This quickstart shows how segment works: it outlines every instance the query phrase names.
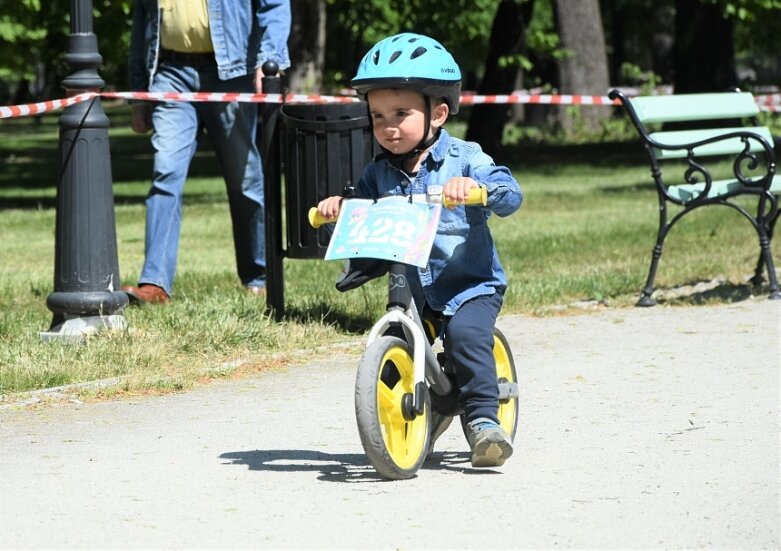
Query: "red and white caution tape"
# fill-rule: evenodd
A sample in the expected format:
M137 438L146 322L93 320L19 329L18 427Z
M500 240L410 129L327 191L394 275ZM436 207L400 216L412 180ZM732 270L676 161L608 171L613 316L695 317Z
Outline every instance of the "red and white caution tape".
M97 96L106 98L148 101L219 102L285 103L351 103L359 101L357 97L328 96L300 94L219 93L215 92L188 93L168 92L87 92L64 99L31 104L4 107L0 105L0 119L36 115L61 109L80 102L87 101Z
M12 106L0 106L0 119L5 118L23 117L25 116L36 115L61 109L74 104L86 101L98 95L99 94L89 92L72 96L67 98L31 104Z
M357 102L357 98L334 96L311 95L301 94L285 94L233 93L201 92L195 93L161 92L105 92L100 95L109 98L155 101L215 102L237 102L270 103L348 103Z
M764 95L756 95L755 99L761 111L776 112L781 112L781 94L768 94Z
M491 104L530 104L553 105L618 105L617 101L615 102L606 96L571 95L534 94L522 93L513 93L505 95L488 95L466 94L462 95L460 105Z
M188 93L166 92L87 92L63 99L31 104L4 107L0 105L0 119L36 115L61 109L80 102L87 101L97 96L116 99L151 101L221 102L281 103L351 103L359 100L354 96L332 96L296 94L217 93L213 92ZM571 105L617 105L618 101L612 101L608 96L536 94L520 91L504 95L480 95L472 93L464 93L461 97L461 105L494 104ZM781 111L781 94L755 95L759 108L764 111L777 112Z
M8 118L35 115L63 108L81 101L86 101L96 96L117 99L148 101L222 102L283 103L350 103L359 101L355 95L347 96L332 96L297 94L220 93L212 92L189 93L167 92L103 92L99 94L90 92L82 94L66 99L27 105L0 107L0 118ZM504 95L481 95L466 93L461 97L461 105L492 104L534 104L557 105L610 105L615 103L605 96L531 94L523 92Z

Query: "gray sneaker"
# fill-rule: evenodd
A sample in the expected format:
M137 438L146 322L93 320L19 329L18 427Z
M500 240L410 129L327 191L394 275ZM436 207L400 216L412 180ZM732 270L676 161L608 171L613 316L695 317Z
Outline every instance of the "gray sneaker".
M428 450L426 456L428 458L432 457L435 442L447 429L450 425L453 419L451 416L443 415L431 409L432 420L431 421L431 432Z
M511 456L513 452L512 444L508 435L498 424L488 418L478 418L468 424L467 437L472 453L471 460L472 467L494 467L503 465L507 458Z

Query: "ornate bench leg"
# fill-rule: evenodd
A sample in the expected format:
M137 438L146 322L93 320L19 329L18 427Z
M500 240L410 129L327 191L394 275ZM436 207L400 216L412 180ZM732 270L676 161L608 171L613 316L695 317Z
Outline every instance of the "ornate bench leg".
M660 209L659 210L659 226L656 243L652 252L652 257L645 286L642 291L642 294L635 306L646 307L656 306L657 302L652 297L656 274L663 248L665 238L673 225L667 223L667 207L665 198L660 193L659 198Z
M779 287L776 275L774 271L772 271L770 277L770 286L768 298L772 300L781 300L781 292L779 291Z
M767 269L769 285L769 299L781 299L781 294L776 274L770 246L772 239L775 225L779 217L780 211L776 211L775 215L766 226L759 222L757 226L760 244L760 253L754 275L750 280L753 285L758 286L762 285L765 280L762 272Z
M765 258L766 254L762 244L762 238L760 233L760 252L755 271L753 276L750 280L751 283L756 286L760 286L766 281L763 274L765 267ZM780 211L776 211L775 215L766 228L768 247L769 247L773 237L774 229L776 223L779 217Z
M664 233L660 233L657 243L652 252L652 258L645 286L643 290L640 298L637 302L635 306L648 307L654 306L658 303L652 297L655 277L662 252L664 237Z
M773 263L770 245L771 245L775 226L779 218L781 211L777 210L774 217L770 222L767 232L768 240L768 258L770 258L770 262L767 267L770 280L770 286L771 286L769 299L777 299L781 298L781 294L779 292L779 288Z
M770 239L762 239L761 242L762 256L764 259L764 264L767 270L769 285L769 299L777 300L781 300L781 293L779 290L779 286L774 264L770 248Z

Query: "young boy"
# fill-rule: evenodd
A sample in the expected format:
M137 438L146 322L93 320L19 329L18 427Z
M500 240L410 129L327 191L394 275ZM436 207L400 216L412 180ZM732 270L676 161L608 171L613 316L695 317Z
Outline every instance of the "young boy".
M444 315L444 347L455 368L459 399L468 423L467 438L472 452L471 461L474 467L501 466L513 452L510 438L498 423L498 390L493 354L493 331L507 284L488 226L490 213L505 217L516 211L522 203L522 194L518 184L507 168L496 166L477 144L453 138L442 128L448 116L458 110L462 75L453 58L440 43L423 35L405 33L383 39L365 55L351 84L367 100L374 137L383 150L366 168L355 192L358 197L368 198L425 193L430 186L442 186L445 198L462 203L471 187L484 186L488 193L487 207L461 206L443 210L428 265L424 268L408 266L408 276L417 306L422 310L424 305ZM328 218L337 217L343 197L335 196L320 201L318 212ZM452 417L434 415L430 447L449 425Z

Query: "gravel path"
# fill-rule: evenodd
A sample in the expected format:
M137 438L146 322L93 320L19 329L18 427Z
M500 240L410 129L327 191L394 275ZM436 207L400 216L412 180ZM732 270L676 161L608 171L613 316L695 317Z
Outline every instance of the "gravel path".
M505 316L499 322L510 341L520 371L522 407L515 454L502 469L476 470L469 466L466 442L456 422L441 439L434 458L411 481L379 481L365 461L355 425L352 401L355 355L329 354L312 363L237 381L213 383L186 393L98 403L0 409L0 548L318 548L384 549L615 548L779 548L779 371L781 363L781 303L758 298L731 305L606 310L575 316L543 318Z

